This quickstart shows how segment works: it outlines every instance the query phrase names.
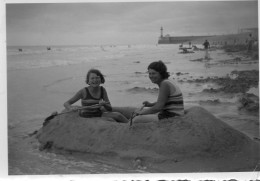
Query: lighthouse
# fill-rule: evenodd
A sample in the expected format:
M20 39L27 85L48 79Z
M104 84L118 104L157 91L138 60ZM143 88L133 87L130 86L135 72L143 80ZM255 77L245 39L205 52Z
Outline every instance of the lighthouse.
M162 39L163 35L163 27L161 27L160 31L161 29L161 36L160 36Z

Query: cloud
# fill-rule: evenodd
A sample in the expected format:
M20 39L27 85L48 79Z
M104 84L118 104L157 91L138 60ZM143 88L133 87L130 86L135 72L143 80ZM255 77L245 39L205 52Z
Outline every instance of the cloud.
M58 44L71 42L81 44L91 42L110 43L130 43L152 43L157 39L160 34L160 27L163 26L165 34L170 34L175 36L230 32L235 32L240 27L256 27L258 23L257 6L257 1L187 1L179 2L140 2L86 3L55 3L21 4L8 4L6 9L7 29L7 44L21 44L30 42L32 44L42 44L46 42L46 39L52 39L52 42Z

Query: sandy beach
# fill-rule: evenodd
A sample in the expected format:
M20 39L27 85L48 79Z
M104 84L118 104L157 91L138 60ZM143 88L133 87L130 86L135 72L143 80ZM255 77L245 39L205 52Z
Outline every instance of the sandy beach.
M147 66L151 61L160 60L165 62L171 75L180 86L184 94L185 110L197 106L202 107L215 117L247 137L253 142L259 145L259 140L255 139L259 137L258 86L258 61L244 52L234 53L227 53L221 48L210 52L211 61L203 61L204 51L197 51L191 54L179 54L178 45L134 45L130 46L123 45L114 47L109 46L79 47L52 47L52 51L48 51L43 47L37 47L36 51L24 46L24 52L20 53L15 49L9 49L7 58L8 96L8 139L9 175L66 174L117 173L171 173L184 172L251 171L258 167L247 166L236 169L232 166L239 164L243 165L245 160L238 162L234 159L229 162L229 167L221 168L222 162L213 157L208 159L197 157L180 161L177 166L166 162L143 169L135 167L132 160L111 159L111 157L98 155L61 152L62 151L39 150L40 145L37 139L29 135L41 128L44 120L54 111L61 112L64 108L62 104L78 90L85 86L85 74L91 68L99 68L105 76L106 81L104 85L107 90L112 106L117 107L140 107L144 100L154 101L158 93L158 88L150 82L147 73ZM242 99L246 93L253 94L257 97L250 97L251 102L247 99ZM212 162L216 163L215 167L208 167ZM226 79L233 74L233 79ZM34 62L36 56L38 62ZM251 105L249 109L246 105ZM258 148L254 151L259 152ZM233 84L238 86L234 88Z

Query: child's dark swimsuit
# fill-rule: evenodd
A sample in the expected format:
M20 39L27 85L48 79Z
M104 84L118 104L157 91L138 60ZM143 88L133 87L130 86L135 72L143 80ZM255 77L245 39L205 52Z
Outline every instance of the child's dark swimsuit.
M86 94L85 98L81 100L82 106L91 106L99 103L99 101L103 99L103 94L104 90L102 89L104 89L101 85L101 93L100 98L94 98L90 93L87 87L85 88L86 92ZM96 117L100 117L102 116L102 112L100 108L86 108L88 109L84 109L80 111L80 116L83 117L87 118Z

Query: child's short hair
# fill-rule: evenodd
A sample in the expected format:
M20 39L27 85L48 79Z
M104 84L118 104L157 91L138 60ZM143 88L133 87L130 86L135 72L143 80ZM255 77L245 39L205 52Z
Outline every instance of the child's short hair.
M169 77L170 75L168 71L167 73L167 68L165 64L160 60L158 61L152 62L148 67L148 69L152 69L160 73L160 74L163 80L164 79L165 79Z
M89 79L89 77L91 73L94 73L95 74L101 78L101 83L104 84L105 83L105 79L103 75L99 70L95 69L90 69L87 74L86 77L86 82L88 85Z

